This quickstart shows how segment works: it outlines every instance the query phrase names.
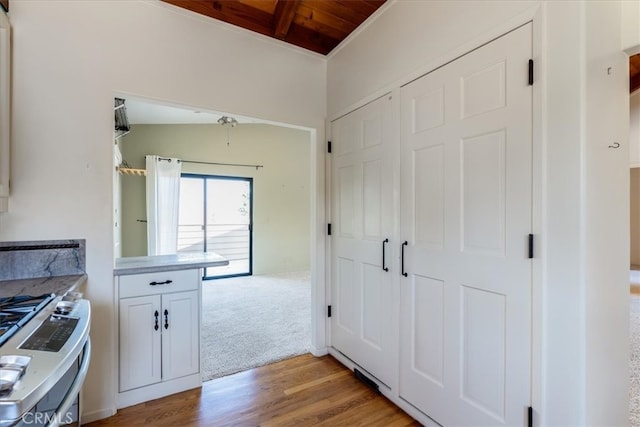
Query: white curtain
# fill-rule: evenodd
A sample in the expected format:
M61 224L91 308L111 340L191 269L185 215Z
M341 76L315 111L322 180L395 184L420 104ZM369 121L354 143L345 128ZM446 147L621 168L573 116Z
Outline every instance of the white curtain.
M177 250L178 223L181 164L180 160L174 158L168 159L153 155L146 155L146 169L147 173L146 180L147 230L148 255L176 254Z

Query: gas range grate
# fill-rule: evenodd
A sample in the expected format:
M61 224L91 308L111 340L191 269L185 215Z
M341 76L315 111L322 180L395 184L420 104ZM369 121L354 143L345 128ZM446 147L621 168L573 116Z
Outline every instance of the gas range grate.
M52 294L44 294L39 296L35 296L23 295L10 297L0 298L0 346L4 343L34 316L52 300L56 297Z

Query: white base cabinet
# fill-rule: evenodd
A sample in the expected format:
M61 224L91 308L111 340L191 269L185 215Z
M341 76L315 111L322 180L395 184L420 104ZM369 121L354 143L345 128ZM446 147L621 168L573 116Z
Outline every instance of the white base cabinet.
M118 407L124 407L201 385L199 332L200 320L200 270L179 271L120 276L119 283L118 319L119 323L119 386Z

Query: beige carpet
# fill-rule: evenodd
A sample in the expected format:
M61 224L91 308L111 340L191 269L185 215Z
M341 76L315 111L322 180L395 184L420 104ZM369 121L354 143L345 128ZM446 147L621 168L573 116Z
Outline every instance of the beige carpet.
M203 281L203 317L201 347L202 375L204 381L263 365L309 352L310 346L311 323L310 304L310 285L309 272L302 272L263 276L249 276L225 279Z

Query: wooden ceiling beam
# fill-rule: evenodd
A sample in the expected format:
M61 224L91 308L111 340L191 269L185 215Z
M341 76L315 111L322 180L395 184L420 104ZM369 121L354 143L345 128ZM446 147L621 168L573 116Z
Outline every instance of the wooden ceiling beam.
M274 36L279 39L284 40L288 33L296 13L300 0L279 0L276 6L274 16L275 25L274 26Z

